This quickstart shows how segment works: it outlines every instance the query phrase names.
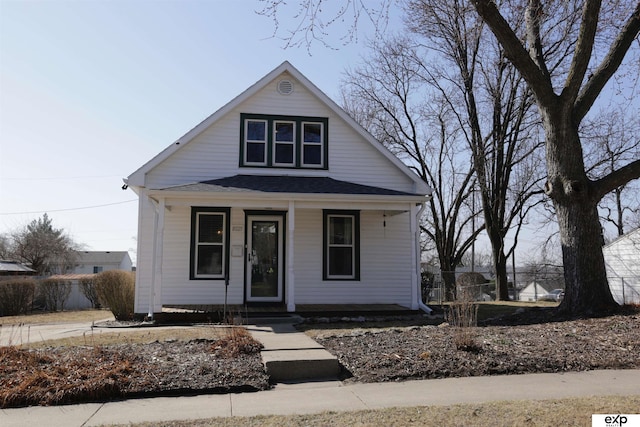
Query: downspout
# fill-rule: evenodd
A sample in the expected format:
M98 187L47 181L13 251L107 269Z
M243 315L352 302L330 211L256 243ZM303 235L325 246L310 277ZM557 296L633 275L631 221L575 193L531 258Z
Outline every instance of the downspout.
M417 284L417 290L416 294L418 307L422 310L427 314L432 314L434 309L432 309L422 302L421 276L421 262L420 239L420 230L419 221L426 207L425 203L420 203L420 207L416 215L415 222L416 222L415 239L416 264Z

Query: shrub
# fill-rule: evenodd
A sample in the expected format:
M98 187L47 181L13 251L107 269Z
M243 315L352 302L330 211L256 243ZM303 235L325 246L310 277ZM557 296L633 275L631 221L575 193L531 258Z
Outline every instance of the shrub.
M108 307L117 320L132 320L134 315L135 281L135 273L121 270L111 270L102 272L95 276L94 282L100 302L103 306Z
M453 328L453 338L455 346L459 350L476 352L480 350L480 346L476 340L474 328L477 326L477 319L478 305L474 303L474 291L466 292L470 288L464 288L458 293L458 297L456 301L451 303L447 315L447 320Z
M92 278L84 278L79 280L79 286L80 290L85 297L91 302L93 308L100 308L101 306L94 279Z
M0 316L7 316L27 313L31 309L36 287L36 281L30 278L15 278L2 281L0 281Z
M71 292L71 282L64 280L55 279L51 278L52 279L45 279L39 282L38 290L39 294L43 301L46 310L54 312L64 310L64 306Z

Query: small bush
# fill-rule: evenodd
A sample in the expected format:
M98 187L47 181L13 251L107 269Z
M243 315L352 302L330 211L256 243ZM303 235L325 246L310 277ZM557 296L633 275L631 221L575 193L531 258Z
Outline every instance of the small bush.
M447 315L447 320L450 325L454 327L453 332L453 338L455 346L458 350L475 352L480 350L480 347L476 340L474 327L477 327L477 321L478 305L473 302L474 295L473 292L465 292L463 287L463 291L458 293L458 299L450 305Z
M97 290L95 284L94 278L85 278L79 280L79 286L80 290L85 297L91 302L93 308L97 309L102 307L101 306Z
M94 282L100 302L103 306L108 307L117 320L132 320L134 315L135 285L135 273L121 270L111 270L102 272L95 276Z
M36 288L36 281L30 278L16 278L5 280L0 282L0 316L7 316L25 314L31 310Z
M212 346L212 350L220 356L229 358L236 357L242 354L253 354L258 352L264 347L261 343L253 338L251 334L243 327L234 326L225 329L225 335L220 339L215 342Z
M65 280L51 279L46 279L39 282L38 290L39 294L43 301L46 310L54 312L64 310L64 306L71 292L71 282Z

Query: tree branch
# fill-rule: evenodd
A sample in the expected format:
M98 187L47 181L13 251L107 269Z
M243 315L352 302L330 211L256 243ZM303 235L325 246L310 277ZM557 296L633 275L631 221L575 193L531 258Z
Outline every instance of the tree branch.
M576 98L583 81L591 57L599 16L601 0L587 0L583 7L580 29L576 46L563 91L561 95L564 99L569 100L569 104L573 104L573 100Z
M593 182L593 190L596 200L600 200L606 194L623 185L632 180L640 178L640 159L638 159L617 170L614 171L600 179Z
M576 122L580 122L590 109L598 96L608 81L618 69L631 45L640 32L640 0L631 15L617 37L603 61L585 85L577 98L574 114Z
M550 79L538 66L531 57L508 23L500 13L493 0L471 0L477 12L489 27L504 49L505 55L516 67L530 86L540 103L547 105L551 104L556 98Z

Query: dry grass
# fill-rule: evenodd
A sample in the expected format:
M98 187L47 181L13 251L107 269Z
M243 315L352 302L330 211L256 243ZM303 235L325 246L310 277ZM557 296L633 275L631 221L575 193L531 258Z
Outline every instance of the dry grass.
M110 399L127 396L133 378L144 379L144 371L148 366L141 362L137 351L132 350L133 346L126 343L139 342L153 342L160 338L185 341L192 339L209 339L213 341L209 351L217 357L226 358L234 358L244 354L257 353L263 347L243 327L211 328L202 328L190 328L188 333L182 328L158 331L141 331L137 334L106 334L97 339L91 338L91 342L80 342L76 344L71 343L72 339L62 339L63 345L53 346L51 342L44 343L45 349L30 349L14 346L0 347L0 408L36 405L53 405ZM110 346L98 344L98 341L104 343L112 341L122 345Z
M224 427L257 426L378 426L467 426L487 427L504 426L591 426L591 415L595 413L636 413L640 407L640 395L636 396L614 396L532 401L515 401L445 406L426 406L345 412L328 412L310 415L266 416L217 418L202 420L134 424L135 427L161 426L166 427L194 427L215 426Z
M5 326L37 324L52 323L91 323L95 321L100 321L113 318L112 314L107 310L101 310L92 309L88 310L68 311L49 313L37 313L15 316L8 316L0 317L0 325Z

